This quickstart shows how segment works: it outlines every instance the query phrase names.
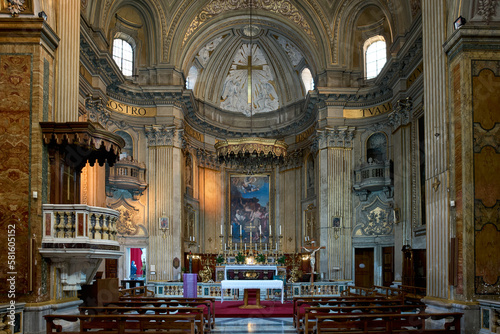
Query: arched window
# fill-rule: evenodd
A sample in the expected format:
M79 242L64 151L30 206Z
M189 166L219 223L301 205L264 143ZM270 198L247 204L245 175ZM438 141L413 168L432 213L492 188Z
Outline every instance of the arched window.
M189 89L194 89L198 75L198 71L197 67L193 65L190 69L187 77L186 84L186 88Z
M115 38L113 42L113 58L120 69L125 76L132 76L133 72L133 61L134 57L133 48L132 44L125 40L121 38Z
M386 52L386 42L382 36L376 36L367 40L364 47L365 53L365 62L366 78L369 79L375 78L380 72L384 66L386 62L387 57Z
M306 91L313 90L314 90L314 80L312 76L311 72L308 68L304 68L302 71L301 76Z
M370 163L381 163L385 162L387 154L386 155L387 147L387 139L384 133L379 132L370 136L367 141L367 149L366 147L367 161Z
M133 157L133 140L129 133L119 130L115 132L117 134L124 139L125 143L125 145L122 149L122 151L120 155L120 158L124 158L128 156Z

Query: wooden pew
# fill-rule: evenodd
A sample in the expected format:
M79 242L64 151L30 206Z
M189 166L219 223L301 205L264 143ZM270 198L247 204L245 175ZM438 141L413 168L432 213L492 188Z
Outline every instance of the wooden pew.
M44 316L46 323L46 333L75 334L82 334L96 331L100 334L146 334L153 329L155 334L184 334L188 333L192 334L196 333L195 315L135 315L131 314L97 315L61 315L52 314ZM80 322L80 331L63 331L62 326L55 323L56 319L57 321Z
M376 292L374 288L361 287L357 286L347 286L347 289L341 292L341 296L376 296Z
M317 323L314 329L316 334L327 333L345 334L360 333L428 333L432 334L445 333L449 333L460 334L460 320L463 313L439 313L435 314L421 313L416 314L383 314L339 315L317 316L316 319ZM445 319L444 327L437 329L431 329L426 327L426 319L439 320Z
M215 320L215 298L174 298L152 297L139 297L133 298L133 297L126 300L121 300L107 303L103 306L112 306L133 307L137 308L146 307L177 307L181 306L202 307L206 308L207 312L207 316L205 317L206 325L205 330L209 331L214 328Z
M374 286L375 294L378 296L384 296L387 298L398 298L396 299L404 298L404 292L402 289L383 286Z
M426 288L413 286L401 285L400 287L403 292L405 297L409 302L414 303L421 303L421 299L425 297L426 295Z
M154 291L150 290L149 290L147 286L139 286L135 287L126 289L121 289L118 291L119 295L119 298L140 297L153 297L154 295Z
M307 333L311 332L316 323L316 319L318 316L345 315L353 314L357 315L366 314L390 314L413 313L423 313L425 310L425 305L411 305L395 304L393 305L368 305L346 306L335 306L331 307L327 306L317 307L306 307L304 313L303 322L299 325L301 326L298 330L301 332Z
M79 307L80 314L94 315L115 314L153 314L157 315L166 314L194 314L196 323L198 329L198 333L204 333L205 322L204 315L204 310L199 307L144 307L138 308L115 306L109 306L105 307Z
M404 304L404 299L393 299L389 300L384 297L377 296L369 297L363 297L347 296L345 297L325 297L319 298L307 297L294 299L293 312L293 318L294 324L297 330L303 328L302 321L305 315L305 311L304 307L319 306L328 304L328 306L355 306L380 305L400 305Z
M364 300L368 301L379 300L385 299L385 298L378 296L367 297L347 296L320 297L318 296L305 296L303 297L293 297L293 321L295 327L298 312L303 305L310 305L308 306L318 305L318 303L324 304L330 301L334 302L338 301L347 300L347 301L352 300Z

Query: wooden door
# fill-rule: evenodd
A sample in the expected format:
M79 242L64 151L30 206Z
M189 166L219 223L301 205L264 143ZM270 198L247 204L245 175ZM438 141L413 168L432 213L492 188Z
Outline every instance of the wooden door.
M371 288L374 284L374 248L356 248L355 251L355 286L366 287Z
M383 247L382 250L382 285L388 287L391 285L394 280L394 247L392 246L390 247Z

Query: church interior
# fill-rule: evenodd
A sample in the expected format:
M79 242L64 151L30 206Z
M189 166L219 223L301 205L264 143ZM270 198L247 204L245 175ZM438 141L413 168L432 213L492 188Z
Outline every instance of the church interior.
M500 176L500 113L496 109L500 103L500 2L493 0L89 0L5 0L0 2L0 194L1 240L4 283L0 284L0 331L7 333L46 333L46 315L78 313L79 306L110 301L122 290L147 287L157 297L182 297L186 279L194 276L197 295L216 298L242 298L223 288L220 281L253 278L283 281L285 300L309 296L338 296L350 288L399 290L410 289L421 297L426 313L461 312L460 333L500 333ZM271 266L277 271L268 277L268 271L255 268Z

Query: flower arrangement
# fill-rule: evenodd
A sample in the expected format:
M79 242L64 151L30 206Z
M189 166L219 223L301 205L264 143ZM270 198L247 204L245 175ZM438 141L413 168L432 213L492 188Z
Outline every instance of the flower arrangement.
M260 263L264 263L266 262L266 258L264 254L257 254L256 259L257 262Z
M286 260L286 259L285 255L282 256L277 259L277 262L282 265L284 265Z
M238 253L235 257L235 258L238 263L244 263L245 261L245 255L241 254L243 253Z
M216 263L219 264L224 262L224 258L222 254L219 254L216 259Z

